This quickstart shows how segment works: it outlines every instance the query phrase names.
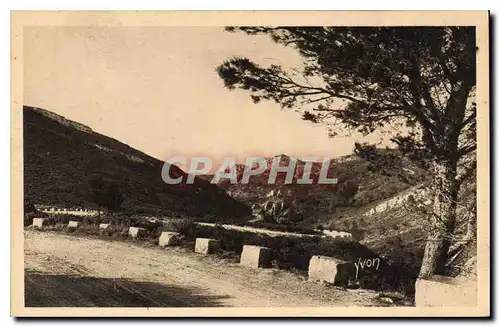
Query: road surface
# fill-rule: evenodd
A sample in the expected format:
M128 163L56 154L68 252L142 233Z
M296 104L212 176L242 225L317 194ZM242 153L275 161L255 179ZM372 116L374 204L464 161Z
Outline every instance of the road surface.
M25 235L25 306L30 307L48 307L161 307L276 306L301 307L324 306L365 306L382 305L376 300L377 294L369 291L349 290L306 281L306 277L289 272L273 269L252 269L219 260L212 256L205 256L173 248L162 249L157 247L149 247L131 242L105 240L81 237L50 232L26 230Z

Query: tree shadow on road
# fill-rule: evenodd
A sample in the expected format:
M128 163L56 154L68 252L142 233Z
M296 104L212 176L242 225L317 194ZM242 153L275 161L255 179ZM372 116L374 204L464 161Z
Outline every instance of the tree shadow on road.
M208 290L194 287L181 287L151 282L136 281L124 278L103 278L74 275L49 275L34 271L25 271L25 307L32 307L215 307L226 306L220 301L230 296L219 296L210 294Z

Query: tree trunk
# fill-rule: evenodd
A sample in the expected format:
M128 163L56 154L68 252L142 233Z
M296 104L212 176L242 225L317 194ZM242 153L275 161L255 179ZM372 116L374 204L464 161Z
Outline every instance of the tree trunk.
M467 230L466 234L464 238L468 241L476 239L477 231L477 209L475 204L476 200L476 197L474 197L474 202L472 205L473 209L472 209L467 213L469 217L467 221Z
M446 264L451 243L451 238L455 229L456 221L456 212L458 193L458 184L456 180L456 162L449 158L434 162L433 167L434 177L432 187L434 198L433 214L430 218L428 237L421 268L419 278L425 278L436 274L441 275L445 274Z

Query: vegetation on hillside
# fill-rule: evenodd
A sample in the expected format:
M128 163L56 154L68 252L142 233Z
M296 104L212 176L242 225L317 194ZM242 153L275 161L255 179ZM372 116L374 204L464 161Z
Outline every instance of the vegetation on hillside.
M284 184L285 173L278 174L278 184L268 184L267 180L270 168L266 170L264 174L251 177L248 184L230 184L227 180L223 180L223 187L233 198L250 206L257 204L261 205L269 200L268 195L272 190L281 190L283 194L291 199L294 217L291 223L306 226L313 226L321 216L340 214L345 211L361 207L371 203L385 199L424 181L426 177L426 172L407 158L402 157L399 150L389 149L377 149L379 156L386 158L383 163L379 160L372 160L356 155L333 159L330 163L328 176L338 178L338 184L315 184L310 185ZM321 164L315 162L311 175L313 180L318 180ZM294 175L296 179L301 176L304 163L299 160ZM244 169L243 165L238 170L239 181ZM210 181L212 176L203 176Z
M89 128L42 109L25 106L23 111L24 139L24 192L25 200L32 203L66 207L76 206L87 208L108 207L111 211L120 209L129 212L176 216L202 216L208 213L223 217L234 219L247 216L250 212L248 208L225 194L222 190L202 179L196 179L194 184L167 185L161 178L162 162L113 139L94 132ZM107 184L105 190L97 192L98 187L89 190L90 184L95 184L96 176ZM171 166L171 174L179 176L186 174L176 166ZM108 201L98 197L109 194Z

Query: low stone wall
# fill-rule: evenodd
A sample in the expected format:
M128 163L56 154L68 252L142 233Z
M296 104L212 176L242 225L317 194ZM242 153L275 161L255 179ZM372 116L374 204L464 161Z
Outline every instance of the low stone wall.
M47 209L41 210L39 211L49 214L66 214L78 216L99 216L99 211L89 210L80 209L82 210L61 209L58 209L50 208L52 209ZM100 213L103 214L103 212Z
M432 200L428 198L429 195L427 190L420 185L411 188L410 190L406 190L399 194L391 198L380 203L375 207L364 213L363 216L370 216L379 213L381 213L394 208L401 207L406 204L412 201L416 201L421 202L425 205L430 205L432 202Z
M271 266L271 250L270 248L251 245L244 245L243 250L241 254L240 263L243 266L254 268L267 268Z
M304 237L321 238L326 238L326 235L306 234L297 233L289 232L285 232L252 227L248 226L243 226L223 224L218 226L228 230L235 230L245 232L249 232L257 234L262 234L267 236L276 237L282 236L289 237L295 237L300 238ZM216 223L210 223L196 222L195 224L201 226L205 226L216 227Z
M195 247L194 251L197 253L206 254L214 253L219 247L220 246L219 241L218 241L214 239L202 238L197 238L196 240Z
M339 231L331 230L323 230L323 234L328 237L331 237L337 240L353 241L352 235L351 233Z
M465 307L469 306L473 307L477 306L477 280L470 280L436 275L426 279L418 279L415 286L415 303L417 307Z

